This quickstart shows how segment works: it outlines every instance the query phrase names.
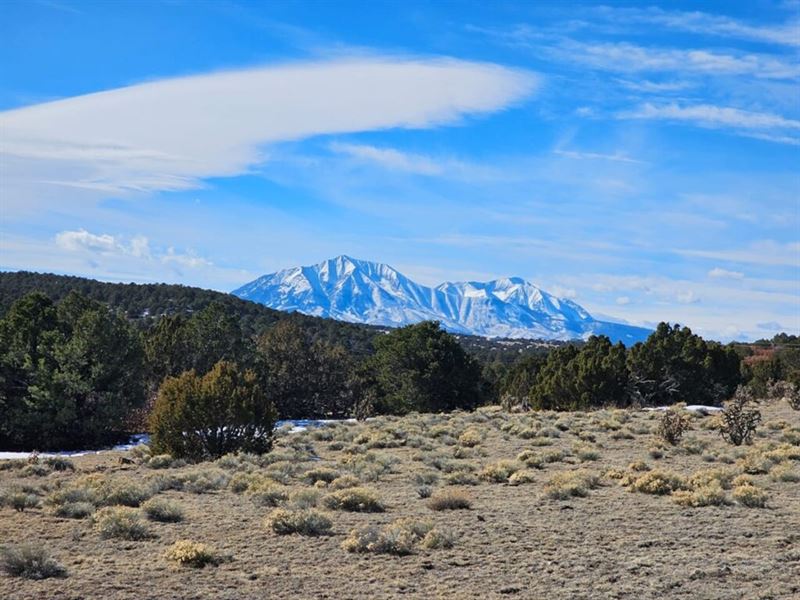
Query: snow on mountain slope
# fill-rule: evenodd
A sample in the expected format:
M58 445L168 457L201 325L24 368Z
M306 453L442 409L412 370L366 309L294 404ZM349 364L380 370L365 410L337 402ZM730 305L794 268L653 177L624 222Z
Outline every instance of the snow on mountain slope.
M645 339L651 330L633 326L596 320L583 308L571 300L558 298L522 279L514 277L487 282L445 283L433 288L418 284L387 265L340 256L312 266L297 267L266 275L233 291L233 295L284 311L293 311L352 322L396 327L427 320L437 320L450 332L493 337L556 339L563 340L588 337L593 334L601 334L628 344Z

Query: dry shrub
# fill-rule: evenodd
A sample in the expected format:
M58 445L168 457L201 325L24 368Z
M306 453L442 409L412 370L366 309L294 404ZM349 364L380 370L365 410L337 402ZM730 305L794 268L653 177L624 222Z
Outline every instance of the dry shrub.
M523 469L518 471L517 471L509 477L508 481L509 485L513 485L514 486L529 483L535 482L535 471L528 469Z
M315 510L290 510L278 508L273 511L266 520L266 524L278 535L298 534L305 536L317 536L329 534L333 525L331 519L325 515Z
M458 442L461 446L470 447L470 448L476 446L481 443L483 438L480 431L474 428L467 428L458 438Z
M340 490L327 495L323 500L324 505L331 510L341 510L353 512L383 512L385 508L376 493L366 488L361 488L357 487Z
M323 467L312 469L307 471L303 474L303 478L310 484L315 484L320 481L329 484L340 477L340 473L334 469Z
M300 509L308 509L317 506L321 494L315 490L302 489L292 492L289 496L289 501L293 507Z
M54 507L53 514L58 517L63 518L82 519L93 514L95 510L94 504L87 502L68 502Z
M600 454L597 449L587 444L577 444L573 446L573 454L582 462L596 461L600 458Z
M558 472L548 481L544 488L544 492L547 497L552 499L561 500L567 499L571 497L583 497L587 496L590 490L596 488L599 484L599 480L597 476L585 470Z
M673 446L678 444L686 431L691 428L690 418L679 409L665 410L656 429L656 435L665 442Z
M141 519L139 513L131 508L114 506L101 509L94 514L93 519L94 528L103 539L116 538L130 540L141 540L153 537Z
M333 490L338 490L356 487L360 485L361 482L359 478L354 475L347 474L338 477L329 483L329 488Z
M753 485L741 485L736 487L735 487L732 494L734 499L740 504L747 507L756 508L765 508L768 498L768 494L763 490Z
M208 565L218 565L222 560L220 556L208 545L188 540L178 540L166 550L165 557L168 560L174 562L181 566L186 566L194 568L202 568Z
M288 494L285 488L270 481L270 482L248 488L247 494L256 505L263 506L277 506L288 499Z
M724 440L736 446L751 443L753 434L761 420L761 414L758 410L746 408L752 399L750 392L745 388L739 386L732 400L727 403L721 416L722 420L719 431Z
M800 387L793 383L785 381L776 381L767 383L767 397L774 399L785 399L793 410L800 410Z
M787 461L779 464L770 470L770 476L774 481L783 482L791 482L793 483L800 482L800 473L794 469L793 464Z
M182 508L178 503L163 499L154 498L149 500L142 505L142 509L149 520L160 522L174 523L182 521L184 517L184 513Z
M342 548L349 552L360 553L369 552L379 554L390 554L398 556L413 554L418 546L428 549L451 548L456 541L456 537L451 531L433 526L430 522L405 518L391 523L380 529L374 526L367 526L353 529L342 544Z
M479 474L480 478L490 482L499 483L503 483L507 482L510 476L517 471L522 469L523 465L519 461L506 460L502 460L485 466Z
M51 557L46 549L41 545L25 543L25 544L0 547L0 569L9 576L20 577L28 579L39 580L54 577L63 577L67 575L66 569Z
M678 490L673 492L671 496L672 500L678 505L690 507L719 506L729 504L724 490L718 481L712 481L704 485L699 486L691 490Z
M428 501L428 507L432 510L437 511L471 509L471 500L467 494L459 490L443 490L433 495Z
M455 471L445 476L445 482L449 485L477 485L479 482L478 478L472 473L465 471Z
M674 473L658 470L652 470L636 478L631 484L629 490L636 492L657 495L666 495L686 487L686 483L682 477Z

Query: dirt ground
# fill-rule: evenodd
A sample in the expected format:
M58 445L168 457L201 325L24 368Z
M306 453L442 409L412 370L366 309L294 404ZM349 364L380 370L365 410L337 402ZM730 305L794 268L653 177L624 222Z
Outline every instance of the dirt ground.
M759 406L764 417L752 445L735 447L725 442L713 427L716 416L692 416L692 427L678 446L659 445L653 433L662 413L642 411L507 414L494 409L451 415L411 415L279 436L271 464L248 458L155 469L143 453L106 453L72 459L77 471L23 476L23 469L0 470L0 490L34 493L42 505L19 512L7 507L0 509L0 545L40 542L67 571L67 576L36 581L0 574L0 599L110 599L423 598L592 598L781 599L800 597L800 414L781 400ZM146 522L153 537L140 541L101 538L91 518L57 518L49 494L91 481L120 480L147 488L159 477L184 475L204 471L216 489L165 489L156 496L179 503L186 515L179 523ZM233 490L244 474L283 481L284 491L318 490L320 510L334 521L330 536L276 535L264 520L276 508L257 505L251 492ZM341 544L353 528L366 525L383 526L404 517L425 521L456 536L453 548L425 549L418 544L411 555L347 552ZM676 504L676 497L631 491L631 482L649 472L670 472L686 479L708 468L726 472L718 505L692 507ZM324 467L355 475L385 504L385 512L365 513L329 510L321 499L331 491L311 485L303 473ZM165 558L167 548L181 538L205 543L230 560L203 568L177 567ZM435 494L456 489L471 499L471 509L434 511L417 491L426 476ZM598 480L565 499L554 498L548 483L557 473L579 470ZM737 502L730 478L750 471L749 485L766 493L766 507L750 507ZM507 459L509 471L522 469L529 480L514 486L485 466ZM448 485L448 471L473 476L473 485ZM526 466L516 459L525 450L535 457ZM134 459L134 464L121 464L122 457Z

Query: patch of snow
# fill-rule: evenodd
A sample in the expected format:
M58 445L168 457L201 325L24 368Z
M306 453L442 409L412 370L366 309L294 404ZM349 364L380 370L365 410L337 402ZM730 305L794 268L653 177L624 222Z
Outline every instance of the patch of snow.
M137 446L149 443L149 435L145 433L133 434L126 443L107 448L90 450L63 451L55 452L41 452L38 456L45 457L61 456L66 457L76 457L113 451L127 451ZM286 426L292 426L286 433L297 433L339 422L356 422L356 419L300 419L298 420L278 420L275 425L275 431ZM25 460L31 456L33 452L6 452L0 451L0 460Z
M685 410L692 412L696 412L711 413L722 412L724 409L720 407L704 405L688 405L682 408ZM646 411L663 411L670 410L673 406L660 406L658 407L647 407L643 409Z

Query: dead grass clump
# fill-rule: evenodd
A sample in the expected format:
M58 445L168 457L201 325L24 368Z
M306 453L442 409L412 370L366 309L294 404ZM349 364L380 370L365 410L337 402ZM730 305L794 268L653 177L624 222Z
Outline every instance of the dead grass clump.
M41 545L25 543L26 544L7 546L0 548L0 569L9 576L20 577L35 580L39 580L54 577L63 577L67 575L66 569L50 556L49 552Z
M101 509L94 514L92 519L95 529L103 539L116 538L128 540L142 540L152 537L145 524L141 522L139 512L131 508L114 506Z
M171 523L183 521L184 515L182 507L178 504L169 500L153 498L142 504L142 509L148 519L154 521Z
M544 487L544 493L549 498L557 500L563 500L572 497L583 497L587 496L590 490L596 488L599 484L599 480L597 476L584 470L577 470L575 471L567 471L554 474Z
M687 482L688 486L694 489L705 487L716 482L723 489L730 489L733 479L739 474L736 470L728 468L701 469L690 476Z
M331 519L325 515L315 510L290 510L279 508L273 511L266 520L266 524L278 535L282 535L297 534L305 536L317 536L329 534L333 525Z
M165 558L181 566L185 566L195 568L202 568L208 565L212 565L216 566L222 562L221 557L208 545L188 540L178 540L166 550Z
M377 494L366 488L361 488L357 487L340 490L327 495L323 500L324 505L331 510L341 510L353 512L383 512L385 509Z
M666 495L686 487L684 479L680 476L670 472L658 470L652 470L636 478L631 484L629 490L636 492L657 495Z
M474 447L481 443L483 439L481 432L475 428L468 428L458 436L457 441L461 446L470 447Z
M443 490L433 495L428 501L428 507L434 511L471 509L471 499L463 492L459 490Z

